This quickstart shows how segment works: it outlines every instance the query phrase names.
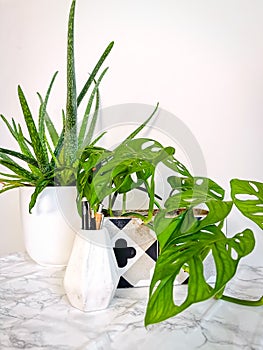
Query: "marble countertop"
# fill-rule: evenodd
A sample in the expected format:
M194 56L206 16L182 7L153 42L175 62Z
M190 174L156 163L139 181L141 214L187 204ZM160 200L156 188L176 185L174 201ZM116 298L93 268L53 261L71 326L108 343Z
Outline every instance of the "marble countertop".
M194 305L177 316L161 323L145 328L143 323L148 293L148 288L140 288L118 289L114 298L109 308L100 312L84 313L70 306L62 286L62 282L65 270L60 268L48 268L37 265L24 253L16 253L0 258L0 349L46 349L67 350L71 349L92 350L136 350L140 349L189 350L193 349L210 350L263 350L263 307L250 307L238 305L219 300L211 300ZM238 274L230 284L227 291L229 295L257 299L263 292L263 267L254 268L244 265L239 270ZM186 285L176 286L178 299L183 296Z

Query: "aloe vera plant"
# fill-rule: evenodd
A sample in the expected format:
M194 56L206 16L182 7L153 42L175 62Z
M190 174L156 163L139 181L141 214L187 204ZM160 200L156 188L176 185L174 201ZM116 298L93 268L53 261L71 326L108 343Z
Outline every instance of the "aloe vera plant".
M44 98L38 93L40 102L39 113L37 123L34 119L22 88L18 86L18 95L26 127L26 132L23 127L13 119L9 121L1 114L1 118L12 136L16 140L18 151L4 148L0 148L0 164L8 170L0 173L0 180L4 185L0 193L15 188L23 186L35 186L35 190L31 198L29 206L30 212L35 204L38 195L46 186L63 185L71 185L75 183L78 160L85 146L94 144L93 134L98 116L98 111L100 102L99 91L100 84L108 68L99 73L100 69L111 50L114 43L110 43L105 50L90 74L79 95L77 95L76 88L76 82L74 52L74 25L76 0L72 0L68 21L67 68L67 94L66 113L62 109L63 127L61 132L57 132L53 122L47 112L47 105L54 81L57 75L57 71L54 75ZM84 98L91 89L81 125L79 132L77 129L78 117L78 108ZM28 133L28 137L24 136Z

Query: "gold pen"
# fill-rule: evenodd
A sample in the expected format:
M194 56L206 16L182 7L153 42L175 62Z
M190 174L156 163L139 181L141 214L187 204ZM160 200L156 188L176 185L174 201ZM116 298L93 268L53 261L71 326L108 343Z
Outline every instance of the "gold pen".
M103 220L104 216L102 212L103 206L103 204L99 204L98 210L95 215L96 227L97 230L101 229L102 227Z

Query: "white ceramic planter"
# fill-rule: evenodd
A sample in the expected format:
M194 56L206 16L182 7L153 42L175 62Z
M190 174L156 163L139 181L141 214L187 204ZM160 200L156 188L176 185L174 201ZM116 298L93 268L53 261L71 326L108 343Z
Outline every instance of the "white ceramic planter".
M101 310L108 307L115 293L119 279L119 274L116 259L112 247L111 241L107 229L105 228L99 230L80 230L76 235L72 251L66 270L64 278L64 286L68 299L72 306L86 312L91 311Z
M31 196L34 190L32 187L26 187L20 188L20 211L26 251L33 260L39 264L44 266L49 265L66 266L70 256L76 232L79 230L81 222L80 218L77 212L76 201L76 187L65 187L48 187L43 190L38 197L36 204L32 210L30 215L28 208Z

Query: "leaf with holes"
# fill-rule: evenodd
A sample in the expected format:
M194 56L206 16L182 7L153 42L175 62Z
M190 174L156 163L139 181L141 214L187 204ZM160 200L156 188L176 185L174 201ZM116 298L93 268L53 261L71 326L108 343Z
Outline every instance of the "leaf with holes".
M170 147L164 147L158 142L154 140L145 138L132 139L128 138L112 151L104 152L96 158L97 164L92 163L92 167L95 171L92 171L89 160L86 156L86 149L84 152L85 158L82 157L81 165L79 171L79 177L83 186L85 187L83 192L90 202L91 206L95 206L111 193L126 193L135 188L140 187L143 183L146 187L146 191L151 199L154 195L154 187L147 184L147 180L151 180L155 173L156 166L165 159L174 154L174 148ZM88 163L89 167L87 168Z
M211 225L195 233L177 238L174 242L161 252L156 263L154 274L150 285L149 298L145 318L145 325L153 324L174 316L178 314L193 304L221 294L227 283L235 274L239 262L241 258L247 255L253 250L255 242L252 231L247 229L231 238L226 238L223 232L216 225ZM174 291L176 297L176 285L174 288L174 282L176 277L186 264L189 269L188 291L186 297L181 304L175 303L174 298ZM204 260L208 250L211 252L216 266L216 281L213 287L207 282L204 276Z
M224 199L225 192L223 188L216 183L210 179L205 177L195 177L181 178L177 176L171 176L167 178L167 180L170 185L172 189L171 194L176 193L183 192L187 190L193 190L193 194L197 192L200 193L202 192L204 197L207 196L207 198L212 198L222 200Z
M186 210L176 217L170 217L169 213L174 210L178 208L177 206L173 207L171 202L166 210L160 210L156 216L154 222L154 229L157 235L161 250L165 247L170 244L174 244L173 240L181 236L190 234L198 231L209 225L217 224L221 222L227 217L231 210L232 206L232 202L215 200L210 200L205 203L208 209L207 215L201 220L194 215L194 208L192 207ZM183 194L187 196L187 191Z
M244 215L250 219L258 225L263 230L263 183L254 181L243 180L237 179L232 179L230 183L231 185L231 196L233 201L236 206L242 213Z

